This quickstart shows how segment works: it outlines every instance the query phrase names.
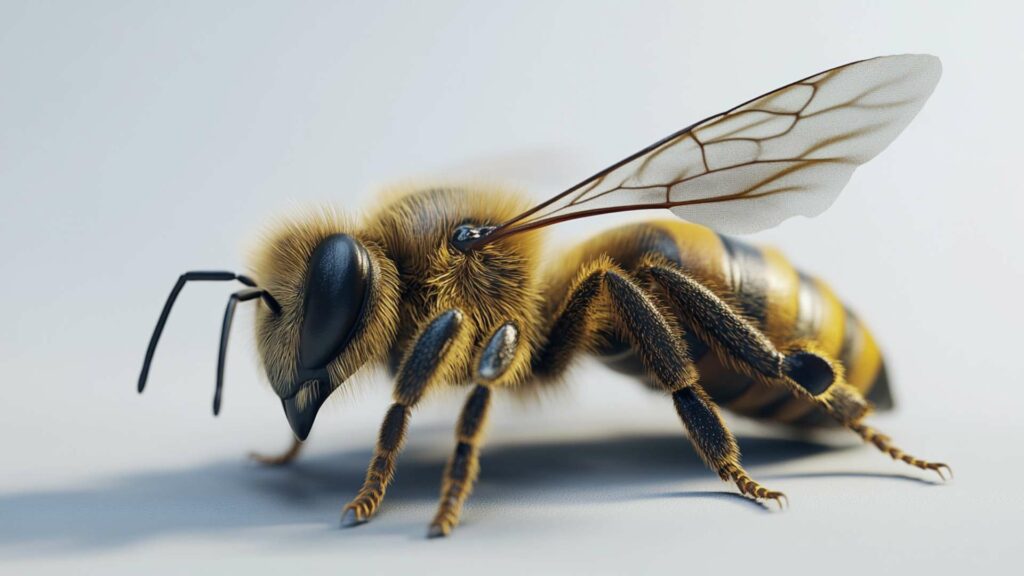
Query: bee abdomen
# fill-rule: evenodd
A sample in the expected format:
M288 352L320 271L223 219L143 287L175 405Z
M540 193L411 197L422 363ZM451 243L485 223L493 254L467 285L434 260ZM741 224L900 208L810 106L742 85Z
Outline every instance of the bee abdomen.
M680 268L707 284L772 341L776 347L783 349L798 340L811 341L817 349L838 360L844 367L847 381L881 409L892 407L892 398L881 353L871 332L839 299L827 284L819 279L799 272L782 253L774 249L755 246L734 238L718 234L704 227L682 222L657 222L650 227L671 233L676 242ZM722 364L716 354L710 354L706 345L694 345L692 330L686 330L704 389L723 407L748 416L799 425L826 424L832 422L811 403L794 397L785 390L768 386L733 371Z
M655 254L664 258L714 291L770 339L776 347L783 349L798 340L811 341L817 349L838 360L844 366L847 381L883 410L893 405L887 375L879 349L870 331L843 304L823 281L797 271L787 258L777 250L750 245L737 239L721 235L705 227L680 221L657 221L623 226L595 237L580 247L571 260L581 263L600 257L607 257L626 270L632 270L645 256ZM718 404L739 414L797 425L831 424L831 420L811 403L794 397L786 390L762 384L725 366L691 328L682 325L688 350L699 372L701 385ZM612 332L604 332L596 351L602 361L615 370L643 378L645 370L628 343Z
M847 381L881 409L892 407L892 398L881 353L871 332L838 298L826 283L796 270L782 254L770 248L759 248L722 236L725 283L743 313L764 331L777 347L783 348L797 340L811 341L820 350L838 360L844 367ZM711 370L711 377L702 380L710 394L731 410L751 416L799 425L827 424L829 419L810 402L795 398L782 391L727 372Z

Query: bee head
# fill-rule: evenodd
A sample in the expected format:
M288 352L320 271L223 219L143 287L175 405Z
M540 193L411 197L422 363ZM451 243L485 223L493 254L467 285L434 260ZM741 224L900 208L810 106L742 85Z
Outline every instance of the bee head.
M282 396L282 403L290 426L299 440L307 437L319 408L337 385L332 380L328 367L344 350L365 320L373 273L373 265L365 248L359 241L347 234L334 234L323 239L310 256L305 277L295 374L291 381L280 382L275 388Z
M378 243L360 240L347 223L331 210L324 210L284 224L266 238L252 263L255 278L227 271L191 271L180 275L165 303L149 344L138 381L138 392L144 391L158 342L177 297L187 283L200 281L239 282L247 287L230 295L223 319L213 410L215 415L220 411L228 339L237 304L249 301L260 301L256 314L257 346L267 377L281 401L290 426L300 441L307 437L317 413L325 400L367 362L385 359L397 329L399 282L395 265Z
M281 399L286 417L297 438L304 440L308 435L319 410L329 396L365 364L385 357L397 324L397 275L391 262L375 244L363 241L328 214L297 225L287 226L270 241L254 266L260 281L280 301L280 313L262 310L257 313L257 347L270 384Z

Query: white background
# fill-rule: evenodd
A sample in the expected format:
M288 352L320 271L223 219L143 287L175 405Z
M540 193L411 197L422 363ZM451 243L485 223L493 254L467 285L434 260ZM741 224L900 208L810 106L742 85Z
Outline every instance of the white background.
M514 3L16 2L0 1L0 372L0 572L216 571L507 572L619 571L860 573L875 570L936 574L988 569L1006 573L1020 548L1022 403L1024 383L1011 367L1019 356L1022 276L1020 179L1024 54L1019 3L767 2ZM945 76L925 109L891 148L857 172L837 204L816 220L794 220L755 239L781 246L797 264L827 278L876 331L889 357L899 410L874 420L912 454L950 461L958 475L950 484L890 461L846 434L799 437L729 417L753 475L789 495L792 507L780 515L749 502L705 470L688 446L669 402L596 365L583 363L562 393L525 408L499 398L478 489L452 539L425 541L461 395L438 399L416 414L409 443L382 513L367 526L338 530L339 508L357 491L388 396L387 379L374 375L356 398L332 402L321 412L304 459L291 469L266 471L245 463L246 451L283 449L289 434L278 403L258 372L247 313L236 324L221 418L210 415L219 326L228 285L191 286L180 298L161 345L146 395L135 395L135 381L152 325L177 274L188 269L245 268L245 255L271 218L308 203L330 202L352 212L370 206L380 185L425 177L494 181L519 186L540 199L686 124L785 83L850 60L905 51L940 55ZM563 227L553 235L562 244L619 221L610 218Z

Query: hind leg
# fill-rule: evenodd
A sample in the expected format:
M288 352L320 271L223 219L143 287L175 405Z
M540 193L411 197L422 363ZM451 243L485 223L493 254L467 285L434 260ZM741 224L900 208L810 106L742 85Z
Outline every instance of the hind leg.
M840 379L824 396L815 399L815 403L833 419L862 438L866 442L870 443L882 452L897 460L920 469L934 471L945 481L947 472L952 477L952 468L944 463L924 460L908 454L893 444L891 438L863 422L872 409L872 405L860 392Z
M767 338L712 292L677 268L656 258L650 258L641 268L641 273L650 276L666 293L684 319L712 344L729 364L749 375L788 389L793 395L810 400L826 411L833 418L893 458L922 469L933 470L945 479L944 472L952 472L948 465L921 460L906 453L892 444L890 438L862 422L872 407L860 392L845 383L840 363L821 353L798 349L786 354L777 350Z
M893 459L924 470L934 471L945 481L947 472L952 478L952 468L945 463L927 461L908 454L893 444L891 438L863 422L872 409L871 405L859 391L841 382L829 393L827 398L818 403L832 418Z
M702 339L710 345L727 365L748 376L788 388L796 395L811 399L826 392L837 379L835 364L818 352L797 346L793 350L779 351L768 338L711 290L675 266L656 257L650 257L640 266L639 274L650 279L665 292L677 313Z
M651 297L624 272L607 260L597 260L583 270L571 287L550 330L547 341L534 359L534 370L541 376L556 376L565 370L571 357L576 353L587 348L602 320L598 315L603 300L607 302L607 312L628 338L655 383L671 395L677 412L689 434L692 443L702 460L724 480L732 480L743 494L760 499L773 499L781 503L784 497L783 493L767 489L754 481L740 464L740 454L736 441L723 422L713 402L698 384L698 374L689 356L679 328L670 324Z
M892 444L891 439L874 428L858 422L846 425L848 428L858 434L864 440L872 444L884 453L888 454L892 458L924 470L930 470L936 472L942 480L947 480L946 473L952 478L952 469L946 463L925 461L904 452L899 448Z

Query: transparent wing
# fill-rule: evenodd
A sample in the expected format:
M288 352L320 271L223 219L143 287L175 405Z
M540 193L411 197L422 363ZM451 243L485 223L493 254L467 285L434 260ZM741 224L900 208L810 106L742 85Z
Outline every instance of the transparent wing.
M688 127L605 170L499 227L500 235L585 216L638 209L667 208L681 218L728 233L748 233L772 227L795 215L816 216L832 204L856 167L877 155L906 127L931 94L942 72L938 58L927 55L898 55L855 62L803 79Z

